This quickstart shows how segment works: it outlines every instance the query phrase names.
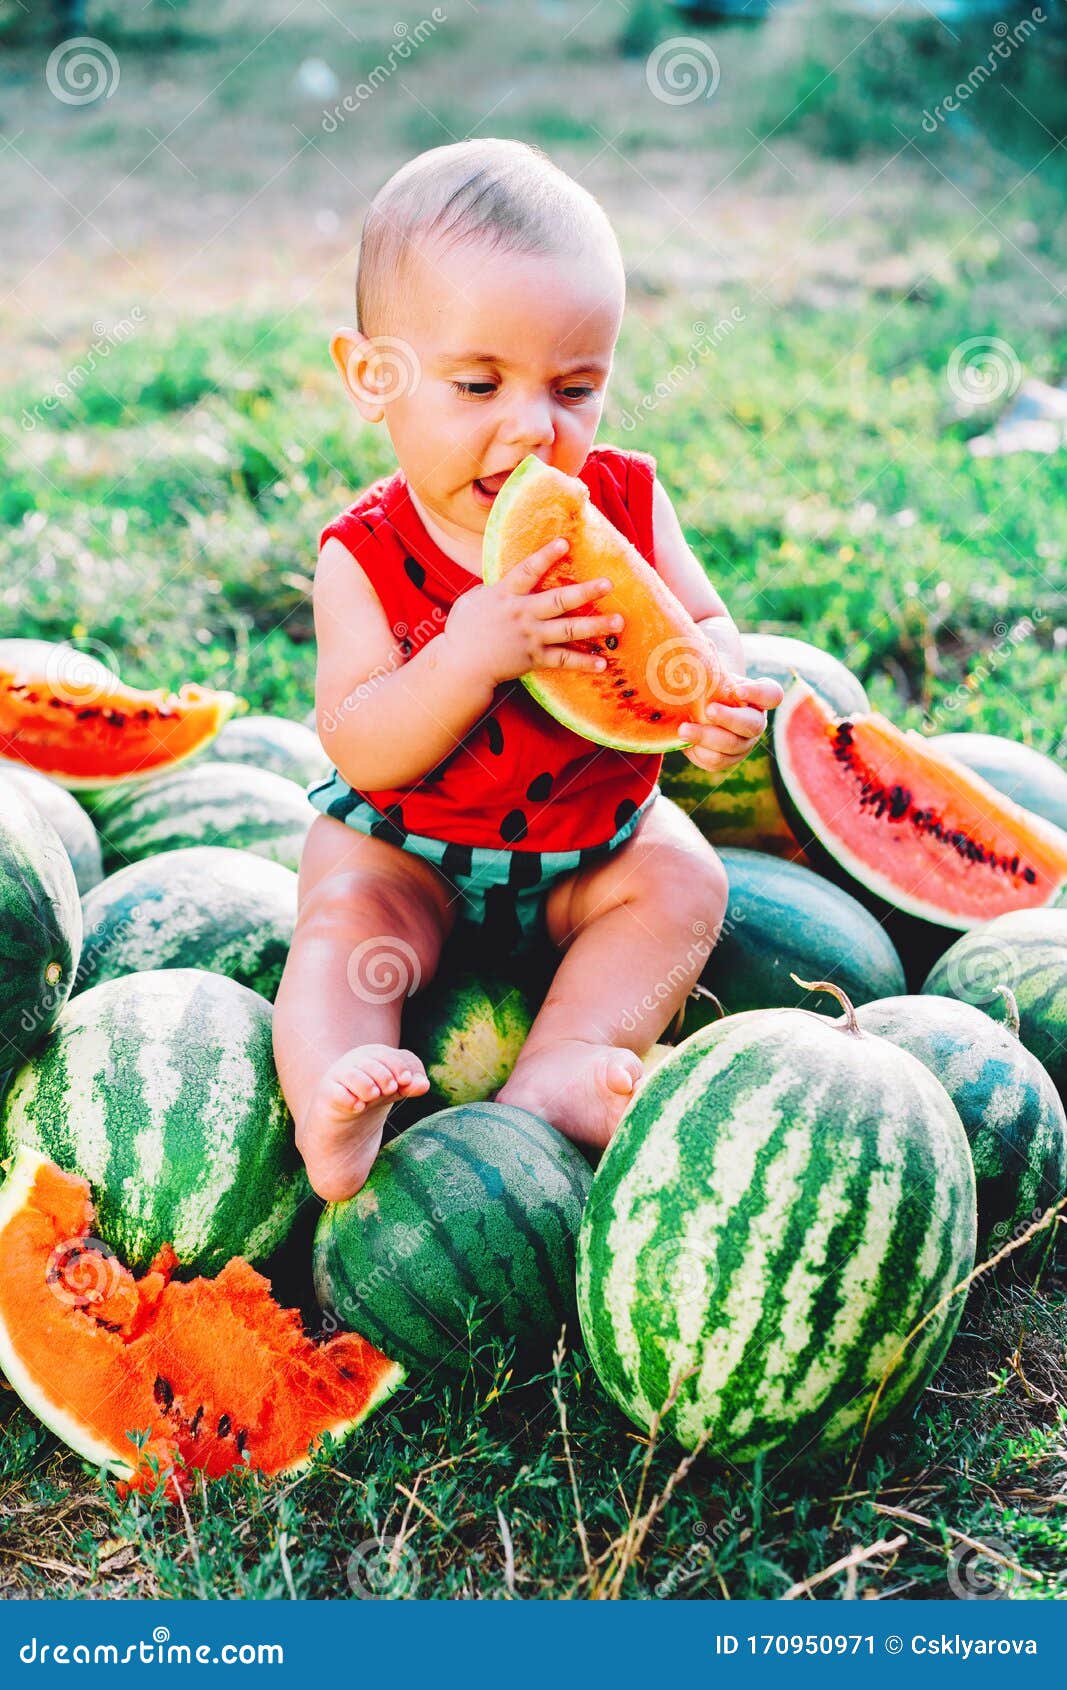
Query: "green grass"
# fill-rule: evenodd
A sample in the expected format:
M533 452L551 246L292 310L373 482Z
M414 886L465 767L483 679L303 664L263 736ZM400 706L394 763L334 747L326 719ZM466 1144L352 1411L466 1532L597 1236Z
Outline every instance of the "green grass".
M999 87L963 115L998 114L992 137L961 124L924 138L918 116L956 81L957 49L920 21L926 49L906 62L887 31L822 82L827 36L785 10L762 31L713 32L724 77L715 100L672 109L647 95L642 59L678 19L657 0L555 37L528 6L460 15L404 71L412 99L389 86L361 123L326 139L284 183L295 207L342 204L337 168L359 170L366 191L404 154L475 126L499 97L492 129L541 141L574 167L612 146L641 169L640 184L605 154L607 202L627 227L635 286L601 438L654 453L692 543L740 624L805 636L844 658L901 726L993 730L1064 756L1062 615L1067 591L1067 512L1061 456L974 460L965 445L1001 408L961 409L947 375L955 348L979 335L1005 341L1025 374L1064 380L1067 333L1052 283L1067 261L1062 154L1030 173L1040 142ZM903 1533L905 1544L814 1584L812 1596L945 1596L962 1535L994 1542L1007 1565L978 1567L1020 1598L1064 1597L1062 1500L1067 1316L1062 1275L1037 1292L1009 1284L976 1289L947 1362L914 1417L861 1459L737 1475L701 1459L677 1480L635 1551L633 1529L676 1473L678 1451L648 1445L610 1406L577 1350L542 1378L518 1379L501 1356L476 1355L464 1384L413 1387L298 1480L222 1484L177 1509L122 1501L12 1400L0 1394L0 1594L349 1598L349 1560L364 1545L361 1579L381 1593L447 1597L775 1597L853 1553ZM84 258L77 320L25 321L26 378L0 391L0 630L103 646L134 684L174 684L193 678L240 691L253 707L302 717L312 706L315 657L308 595L319 527L392 463L384 433L361 426L339 393L325 349L340 282L321 312L280 295L275 307L182 308L181 286L81 379L95 320L107 331L136 301L126 274L86 301ZM174 165L175 200L254 188L293 151L292 66L321 51L349 86L388 50L393 20L361 6L357 52L318 7L233 9L222 38L202 0L160 22L121 34L124 106L40 116L17 107L41 82L38 46L16 42L15 118L38 124L36 163L123 242L122 195L101 198L144 154L142 119L163 131L204 100L174 142L199 174L194 187ZM702 204L696 264L676 286L670 267L696 239L649 183L683 200L687 170ZM1001 84L1048 118L1038 52L1028 49ZM282 1272L285 1297L309 1305L306 1258ZM23 170L11 193L42 199L39 177ZM189 250L161 215L180 275ZM1048 37L1041 62L1056 68L1059 38ZM501 81L483 84L495 41ZM279 26L261 47L260 14Z

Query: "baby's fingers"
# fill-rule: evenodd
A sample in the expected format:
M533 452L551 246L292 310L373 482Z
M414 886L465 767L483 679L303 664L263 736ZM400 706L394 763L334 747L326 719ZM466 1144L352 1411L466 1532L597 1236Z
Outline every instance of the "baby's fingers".
M740 735L727 728L709 724L685 724L679 731L679 738L688 750L713 751L733 756L746 754L753 742L751 734Z
M724 730L746 741L752 741L759 737L766 725L766 717L764 712L747 707L737 707L719 703L709 702L705 709L706 723L683 723L682 737L687 729L709 726Z
M548 542L506 572L499 584L504 590L516 596L530 593L550 567L561 559L569 548L566 539L559 538Z
M546 645L530 672L547 669L557 670L561 669L578 670L588 672L600 672L606 667L606 659L591 653L577 651L565 645Z

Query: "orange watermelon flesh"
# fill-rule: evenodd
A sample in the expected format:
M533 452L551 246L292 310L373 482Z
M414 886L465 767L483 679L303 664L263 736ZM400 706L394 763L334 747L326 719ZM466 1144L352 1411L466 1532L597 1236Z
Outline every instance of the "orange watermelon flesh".
M38 1417L79 1454L118 1475L127 1489L152 1490L162 1479L171 1494L188 1488L194 1470L213 1479L238 1466L270 1474L295 1470L308 1463L310 1446L328 1432L338 1439L358 1425L403 1379L404 1371L356 1334L343 1333L317 1345L304 1334L297 1312L280 1308L271 1297L269 1282L238 1257L213 1280L171 1281L174 1255L166 1248L139 1281L92 1234L93 1211L87 1183L26 1148L19 1150L0 1194L0 1366L11 1385Z
M1014 909L1052 904L1067 880L1067 834L1021 807L912 731L903 732L877 712L840 720L809 686L796 682L775 715L773 738L776 775L804 848L824 851L859 886L894 908L945 927L964 930Z
M573 642L575 648L604 656L604 671L538 669L521 677L533 697L561 723L596 743L623 750L655 753L679 748L678 730L685 721L704 721L706 700L731 698L716 651L657 572L592 503L586 485L529 456L516 468L497 496L489 516L483 544L483 574L487 585L496 583L525 558L554 539L567 539L569 551L544 573L536 590L603 578L612 580L612 590L573 612L577 616L621 613L626 621L619 635Z
M235 694L189 683L174 694L163 689L143 690L124 685L107 667L89 655L43 641L15 639L0 641L0 759L21 762L71 789L92 789L152 776L188 758L210 742L239 704Z

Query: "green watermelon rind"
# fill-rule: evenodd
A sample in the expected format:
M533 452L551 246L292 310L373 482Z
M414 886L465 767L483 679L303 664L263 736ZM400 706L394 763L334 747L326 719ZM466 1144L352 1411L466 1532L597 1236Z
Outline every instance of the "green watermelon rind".
M856 1008L859 1026L906 1049L932 1071L950 1093L967 1133L976 1175L978 1211L978 1258L986 1259L1067 1194L1067 1114L1047 1071L1016 1036L981 1009L965 1000L932 994L887 997ZM1012 1256L1012 1263L1032 1269L1043 1261L1051 1233L1047 1232Z
M945 1090L921 1063L881 1039L842 1031L827 1017L786 1008L735 1015L691 1036L648 1077L631 1103L597 1171L578 1240L578 1302L584 1341L602 1385L623 1411L646 1431L665 1408L673 1385L692 1367L664 1424L685 1448L705 1440L713 1459L743 1463L770 1452L792 1459L832 1449L858 1438L888 1369L874 1424L912 1405L948 1349L963 1307L957 1288L973 1268L976 1237L975 1178L963 1125ZM906 1338L931 1315L897 1361Z
M564 1322L573 1331L574 1246L592 1174L578 1150L540 1118L510 1106L482 1103L447 1108L415 1124L380 1152L365 1186L349 1201L328 1205L319 1221L314 1245L314 1276L319 1305L415 1373L438 1367L463 1368L469 1359L467 1314L474 1309L480 1341L490 1334L515 1341L521 1350L550 1350Z
M24 1143L92 1183L102 1237L134 1271L146 1268L164 1243L172 1244L183 1268L211 1275L237 1254L261 1262L283 1242L310 1189L295 1147L293 1127L272 1059L272 1006L243 985L201 969L144 971L105 982L69 1000L50 1039L11 1079L0 1120L0 1159Z
M272 1002L276 995L292 941L297 915L298 880L293 870L252 853L219 846L199 846L161 853L126 866L93 888L82 900L84 937L74 994L113 978L163 968L201 968L230 977Z
M792 974L807 980L834 980L854 1004L905 992L903 962L881 923L849 893L806 868L775 856L739 848L718 848L729 882L728 902L720 936L701 975L701 985L716 995L728 1013L780 1007L811 1007L811 994L796 986ZM712 1017L703 1000L689 1000L682 1032L687 1035Z
M9 782L0 784L0 1046L6 1066L27 1055L51 1033L64 1008L74 982L82 940L82 914L73 867L57 831L19 787Z

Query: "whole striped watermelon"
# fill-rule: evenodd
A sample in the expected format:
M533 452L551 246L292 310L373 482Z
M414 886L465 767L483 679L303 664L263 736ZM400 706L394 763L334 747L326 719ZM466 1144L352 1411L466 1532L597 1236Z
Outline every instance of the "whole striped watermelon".
M261 1260L281 1243L309 1189L294 1146L293 1125L278 1083L272 1052L272 1010L265 1000L232 980L198 969L148 971L105 982L69 1001L50 1040L12 1079L0 1120L0 1157L24 1142L92 1183L103 1238L132 1268L143 1269L166 1241L172 1243L182 1266L210 1276L235 1255Z
M82 936L82 918L73 868L56 830L14 783L0 781L0 1058L6 1067L32 1051L53 1029L73 986Z
M73 794L53 780L24 765L0 759L0 781L12 782L56 830L71 861L79 894L83 894L103 878L103 869L100 842L92 819Z
M889 1375L874 1413L875 1424L912 1402L943 1356L959 1321L961 1297L936 1305L973 1267L975 1246L975 1182L966 1136L951 1098L922 1064L885 1040L805 1011L785 1008L734 1015L691 1036L642 1082L598 1168L582 1224L578 1253L578 1303L586 1345L603 1387L636 1423L648 1429L680 1379L677 1401L664 1422L687 1449L706 1438L711 1454L735 1463L775 1450L792 1455L840 1446L860 1433L885 1375ZM908 1344L909 1333L929 1313L930 1321Z
M303 724L275 715L264 714L232 717L211 743L204 755L207 760L250 765L288 778L304 788L329 777L332 766L315 733Z
M903 965L884 928L856 899L803 866L770 855L742 849L720 848L719 853L729 881L729 899L720 934L701 976L700 984L714 995L729 1014L762 1008L811 1006L811 992L795 984L794 974L805 980L833 980L855 1004L905 991ZM716 1017L710 1001L697 995L688 999L682 1031L685 1037Z
M423 1371L444 1363L463 1369L472 1350L493 1339L514 1340L520 1354L549 1357L562 1325L574 1319L575 1237L592 1175L577 1148L536 1116L516 1107L484 1102L444 1110L418 1123L383 1148L363 1189L348 1201L326 1206L317 1229L314 1253L316 1290L321 1307L411 1369Z
M1007 986L1013 993L1019 1009L1021 1042L1045 1066L1062 1099L1067 1103L1067 909L1042 908L1012 911L966 933L943 954L923 983L922 992L951 997L976 1005L997 1020L1005 1020L1009 1012L997 988Z
M855 1011L860 1026L902 1048L922 1062L945 1086L960 1116L970 1144L977 1184L978 1258L985 1259L1040 1218L1067 1193L1067 1115L1048 1073L1013 1033L967 1002L934 995L903 995L865 1004ZM1044 1258L1051 1234L1050 1228L1010 1258L1013 1265L1035 1269Z
M965 765L1024 808L1067 832L1067 771L1059 763L1028 746L1001 736L975 732L960 732L934 735L932 743L955 760Z
M660 780L661 790L690 815L704 836L715 845L735 845L795 858L803 856L781 808L772 777L770 753L773 712L769 713L767 730L746 760L721 776L700 769L680 751L665 755ZM787 689L797 673L842 715L869 709L864 687L839 660L798 638L755 632L740 635L747 675L772 677Z
M246 850L297 870L304 841L317 813L295 783L277 774L237 764L195 763L164 776L94 799L93 816L101 836L107 873L158 853L202 845L214 845Z
M401 1042L423 1060L431 1090L412 1102L420 1106L420 1114L490 1098L509 1078L534 1019L539 1002L525 984L479 967L452 971L450 967L441 967L428 987L412 996L404 1005Z
M230 977L273 1002L292 940L297 914L297 875L278 863L228 847L202 846L164 853L130 865L107 878L83 898L84 939L75 990L81 992L109 979L149 969L200 967Z

